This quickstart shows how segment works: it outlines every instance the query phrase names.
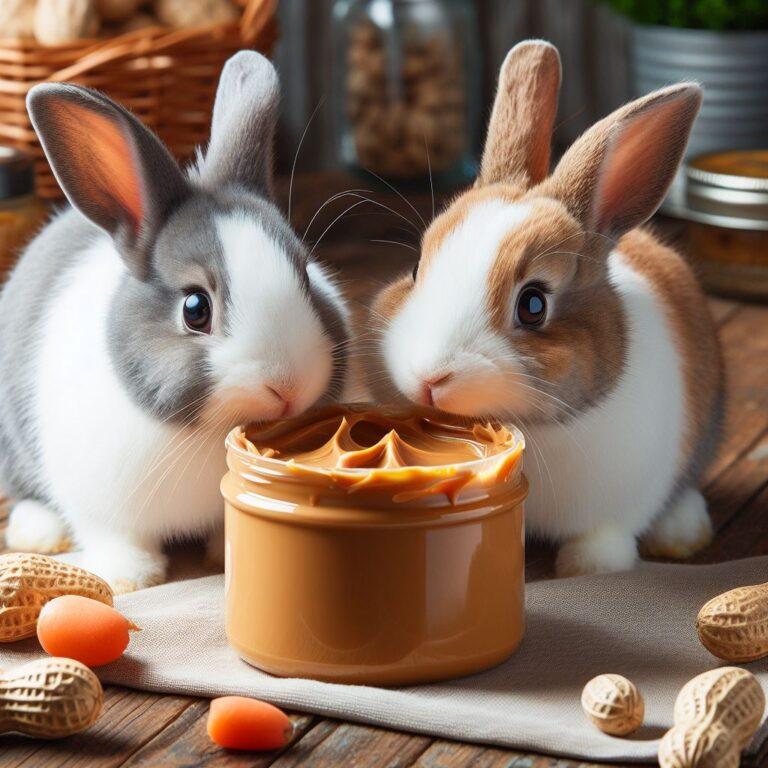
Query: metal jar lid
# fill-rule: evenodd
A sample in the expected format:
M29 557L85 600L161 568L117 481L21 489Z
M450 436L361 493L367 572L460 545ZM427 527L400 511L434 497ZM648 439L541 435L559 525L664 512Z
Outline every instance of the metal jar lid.
M711 153L695 157L688 161L685 168L686 188L687 218L695 221L725 228L751 230L768 230L768 150L749 150Z
M30 195L34 192L35 187L34 176L34 165L30 156L23 152L10 147L0 146L0 202Z

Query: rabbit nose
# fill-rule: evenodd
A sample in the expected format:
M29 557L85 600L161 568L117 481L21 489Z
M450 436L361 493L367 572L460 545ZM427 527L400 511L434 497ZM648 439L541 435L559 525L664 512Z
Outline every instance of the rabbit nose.
M265 388L280 401L283 403L283 409L279 417L282 418L289 415L293 402L294 394L292 390L284 385L273 383L271 384L265 384Z
M434 406L434 389L444 384L453 376L452 372L438 374L422 380L422 399L424 403L430 406Z

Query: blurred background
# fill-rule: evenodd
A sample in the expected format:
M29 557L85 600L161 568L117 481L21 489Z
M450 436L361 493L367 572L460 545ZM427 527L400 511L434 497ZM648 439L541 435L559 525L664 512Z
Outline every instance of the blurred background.
M353 239L360 211L336 224L344 197L326 206L315 220L314 214L333 194L363 186L384 205L418 213L417 228L431 215L433 187L438 203L474 177L499 66L508 50L521 39L540 36L560 49L564 72L555 142L555 157L591 124L627 100L680 80L696 80L705 86L705 100L689 145L687 162L662 210L674 223L669 231L687 244L707 286L724 294L753 298L768 297L768 0L279 0L29 0L0 0L0 146L0 216L0 253L6 266L38 222L42 207L60 199L60 192L45 162L24 108L27 89L42 80L68 80L99 88L137 113L183 161L206 139L216 81L225 59L240 48L255 48L272 56L280 72L283 91L281 123L277 138L277 170L284 177L296 172L296 228L332 225ZM392 235L382 221L373 227L373 234ZM278 195L290 184L279 182Z
M390 127L376 114L374 94L383 104L394 99L398 79L405 80L398 98L412 111L419 101L405 87L420 76L422 93L431 83L448 98L461 98L468 112L465 127L470 155L476 158L480 126L485 124L499 66L510 47L518 40L536 36L553 42L561 52L564 74L556 142L567 145L592 123L630 98L684 78L698 80L708 87L705 103L691 146L692 153L724 148L765 147L768 130L768 0L422 0L280 0L279 9L281 37L275 52L285 91L282 157L288 161L312 111L321 103L306 140L309 150L300 157L300 168L336 166L341 146L343 160L352 155L344 151L343 131L377 120L382 131ZM435 51L431 62L414 59L419 52L409 51L408 37L445 45L444 52ZM459 106L440 115L443 135L461 111ZM416 120L411 114L406 129ZM380 62L390 59L390 69Z

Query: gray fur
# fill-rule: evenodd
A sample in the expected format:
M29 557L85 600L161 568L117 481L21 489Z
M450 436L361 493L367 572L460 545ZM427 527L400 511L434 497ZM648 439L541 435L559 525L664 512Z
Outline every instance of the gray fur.
M338 345L346 336L346 328L337 308L318 292L311 290L306 271L306 250L273 203L235 188L212 192L197 190L170 216L153 246L147 281L138 281L128 274L116 294L110 318L109 337L113 360L134 400L147 412L159 419L178 421L192 420L205 403L204 396L211 391L212 383L206 366L205 338L197 336L179 336L175 322L180 299L193 282L189 277L193 264L208 273L224 310L222 321L225 334L228 328L229 307L226 271L223 254L215 234L214 218L239 212L254 218L292 263L333 343ZM333 379L326 398L338 395L338 382L344 379L345 361L341 358L336 361ZM254 252L254 270L259 270L258 254Z
M148 415L172 422L190 421L202 410L213 383L207 365L205 336L179 332L178 312L186 291L199 285L201 272L206 276L216 306L223 307L222 332L226 334L229 303L228 278L214 220L216 216L242 213L256 221L291 261L333 343L340 345L347 337L346 323L338 308L311 285L306 271L308 252L272 201L265 196L271 188L271 146L276 118L277 78L271 65L256 53L244 52L233 57L224 69L214 112L212 138L208 153L186 177L157 139L135 117L100 94L70 85L46 85L33 89L28 105L56 175L74 208L55 218L26 249L0 295L4 323L0 337L0 363L5 374L0 379L0 485L11 497L46 499L45 481L40 477L38 444L45 436L34 433L29 399L33 390L35 340L40 338L45 311L92 242L109 234L128 268L114 296L108 321L108 347L113 363L130 396ZM67 131L59 132L50 106L69 100L97 111L100 116L116 121L131 145L147 212L137 234L127 226L125 212L110 193L109 180L89 178L87 165L68 163ZM334 354L334 372L325 399L339 394L346 367L343 352ZM258 270L258 253L254 253L254 270Z
M215 189L226 184L237 183L260 195L268 196L272 194L273 145L278 113L279 85L276 73L271 64L260 55L250 51L242 51L228 60L223 70L213 109L211 138L205 157L198 160L197 175L204 186ZM239 151L232 151L233 146L237 146Z

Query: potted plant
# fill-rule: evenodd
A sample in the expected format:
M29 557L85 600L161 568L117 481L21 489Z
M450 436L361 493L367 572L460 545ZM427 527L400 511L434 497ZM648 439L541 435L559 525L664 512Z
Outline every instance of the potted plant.
M688 155L725 149L768 148L768 2L764 0L607 0L616 12L629 18L632 24L631 66L633 94L638 96L671 83L686 80L696 80L705 87L704 104L692 134L688 149Z

